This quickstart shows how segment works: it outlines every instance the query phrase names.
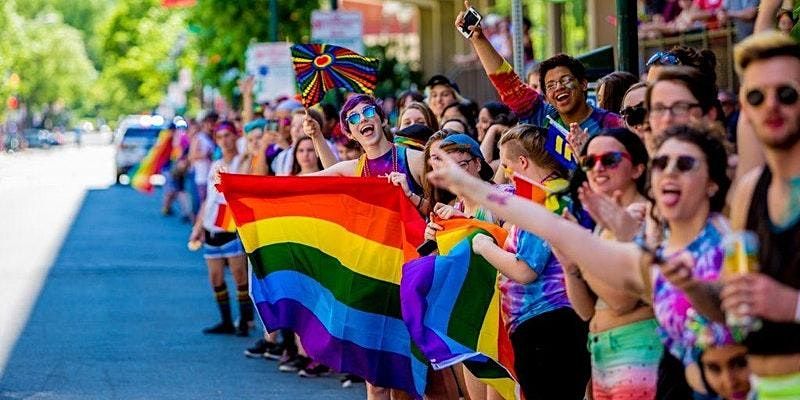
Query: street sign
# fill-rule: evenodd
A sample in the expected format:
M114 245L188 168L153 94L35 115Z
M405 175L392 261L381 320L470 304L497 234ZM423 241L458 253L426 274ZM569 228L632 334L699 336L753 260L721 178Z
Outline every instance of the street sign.
M363 29L363 22L362 13L355 11L321 11L317 10L312 13L311 21L312 27L311 35L313 43L325 43L344 47L362 55L364 54L364 47L362 39Z
M270 101L280 96L293 96L295 92L295 79L289 43L279 42L275 43L256 43L249 46L246 55L246 70L248 75L254 77L254 98L257 103L264 103Z

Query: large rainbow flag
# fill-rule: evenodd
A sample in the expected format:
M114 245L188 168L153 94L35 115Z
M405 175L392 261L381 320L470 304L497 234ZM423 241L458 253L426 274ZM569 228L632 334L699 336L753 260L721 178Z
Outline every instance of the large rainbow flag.
M268 177L222 174L220 188L233 212L238 232L252 264L251 295L261 317L269 330L288 328L296 332L309 356L337 371L355 374L378 386L403 390L418 398L424 393L428 366L424 358L414 346L401 316L400 282L403 263L417 257L415 249L423 240L424 222L400 189L379 178L321 177Z
M404 267L400 291L403 317L413 339L434 368L442 369L461 362L477 377L494 387L506 400L519 397L518 385L513 377L513 350L501 316L500 292L497 286L497 270L483 258L473 253L471 241L476 234L483 233L492 236L496 242L502 244L508 233L497 225L472 219L459 218L438 222L445 228L436 234L440 255L424 257L407 263Z
M150 179L151 176L160 172L161 170L170 160L172 152L172 131L168 129L164 129L159 134L155 143L141 161L129 171L128 175L131 177L131 186L141 192L150 193L153 189Z

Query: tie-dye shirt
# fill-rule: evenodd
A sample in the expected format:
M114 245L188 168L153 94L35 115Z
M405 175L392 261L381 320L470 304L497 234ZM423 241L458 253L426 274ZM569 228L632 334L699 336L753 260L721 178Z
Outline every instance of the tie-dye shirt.
M513 112L518 116L520 121L546 128L551 124L547 118L549 116L565 128L569 130L569 125L564 122L555 107L545 101L544 96L539 94L532 88L524 83L516 73L508 62L504 61L500 68L493 73L488 75L490 80L500 96L502 102L508 105ZM624 127L624 121L620 115L589 105L593 112L579 124L581 128L588 130L589 135L594 135L606 129Z
M711 346L718 346L735 343L731 334L724 324L711 322L696 312L685 294L670 284L661 273L659 267L652 267L651 272L655 315L659 325L658 332L663 342L669 351L686 365L697 361L699 350ZM693 271L695 278L704 281L715 281L719 278L724 258L723 237L727 232L727 226L722 217L718 215L712 215L698 236L685 248L695 260Z

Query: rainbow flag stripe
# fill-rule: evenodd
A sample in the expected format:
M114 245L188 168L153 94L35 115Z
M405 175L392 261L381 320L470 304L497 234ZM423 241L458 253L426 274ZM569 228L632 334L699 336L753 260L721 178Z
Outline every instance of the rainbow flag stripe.
M497 271L484 258L473 253L471 245L472 238L479 233L490 235L499 243L504 243L507 232L493 224L472 219L455 219L440 222L445 229L437 233L437 241L441 252L439 256L428 256L409 262L404 266L400 292L403 317L412 337L434 368L441 369L461 362L481 380L493 386L506 399L517 399L519 392L518 386L513 377L513 350L502 320L500 303L501 293L497 285Z
M379 178L283 177L266 177L222 174L220 187L234 215L240 237L252 264L251 295L266 326L271 330L289 328L297 333L308 355L338 371L355 374L378 386L403 390L417 397L424 393L428 365L414 345L401 317L400 288L402 265L417 256L415 249L423 240L424 222L400 189Z
M227 232L236 232L236 226L231 209L227 205L223 203L218 205L217 216L213 225Z
M569 185L568 181L564 179L555 179L547 181L542 184L531 180L521 175L514 173L513 180L515 187L515 193L519 196L544 206L549 210L560 215L567 205L567 201L562 197L554 195L567 189Z
M138 165L132 168L128 175L131 177L131 186L141 192L150 193L153 189L150 179L151 176L158 173L169 162L172 151L172 130L164 129L159 134L155 143Z

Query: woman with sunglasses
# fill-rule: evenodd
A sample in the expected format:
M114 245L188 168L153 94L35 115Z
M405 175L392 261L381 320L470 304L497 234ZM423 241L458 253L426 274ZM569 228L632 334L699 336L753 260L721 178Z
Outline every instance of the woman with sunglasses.
M348 138L356 140L365 151L358 159L341 161L334 164L329 163L335 158L318 125L311 118L306 118L303 124L303 132L312 139L316 151L323 163L324 170L311 174L307 176L336 176L385 177L392 183L402 188L409 200L419 209L427 206L421 194L421 188L423 165L422 152L393 144L391 132L388 127L384 112L374 97L362 93L350 97L343 106L340 112L340 123L343 131ZM399 391L391 390L367 384L367 399L388 399L393 396L401 395Z
M610 287L590 273L582 274L577 266L565 260L562 264L568 297L574 309L582 319L589 322L589 349L592 355L592 391L594 400L613 399L655 399L659 360L662 356L663 349L655 330L657 326L651 307L621 289ZM597 201L613 202L620 207L648 204L645 188L648 154L640 138L626 129L616 129L603 132L589 139L581 154L581 170L575 172L570 183L572 191L578 191L581 203L597 223L595 235L608 240L631 241L634 235L616 229L616 221L608 221L612 214ZM634 228L641 227L640 221L630 218Z
M565 289L563 271L545 239L516 226L507 227L510 234L506 243L498 247L487 235L477 235L473 240L473 250L482 256L500 272L498 280L502 295L501 302L504 322L514 350L514 368L523 393L527 399L582 399L589 379L589 355L586 349L587 328L572 308ZM510 129L499 141L501 167L510 175L517 174L523 178L537 183L553 193L564 191L569 184L565 178L569 173L547 150L547 129L523 124ZM546 201L555 214L565 210L574 211L570 197L565 194L551 194ZM475 198L467 197L466 201L474 202Z
M626 127L637 135L643 142L645 140L649 126L646 120L647 111L644 105L645 94L647 89L647 82L640 82L631 86L626 92L623 97L622 106L620 113L623 118Z
M688 381L697 392L704 392L696 357L695 346L698 338L684 333L701 317L693 308L684 292L677 289L665 278L686 265L691 266L691 272L698 280L711 281L718 279L723 257L722 238L728 226L719 214L723 207L730 181L726 173L726 151L720 138L723 133L708 127L677 126L668 130L656 147L651 162L650 182L659 214L665 219L670 234L654 249L648 249L640 244L611 242L593 235L581 227L554 215L544 207L500 192L466 175L453 165L437 169L427 176L434 184L481 203L502 217L543 238L578 266L582 273L590 274L611 287L623 290L647 303L652 304L659 324L658 333L671 356L665 355L659 367L659 390L668 389L674 393L670 396L659 394L659 398L689 398L689 393L676 393ZM730 335L722 324L708 323L720 344L729 344ZM671 372L677 363L682 363L686 377Z

